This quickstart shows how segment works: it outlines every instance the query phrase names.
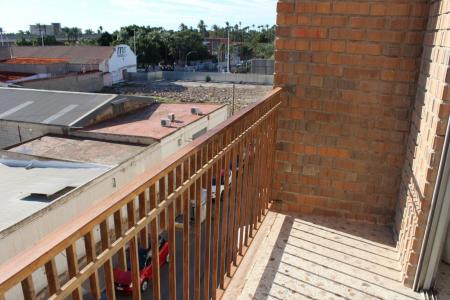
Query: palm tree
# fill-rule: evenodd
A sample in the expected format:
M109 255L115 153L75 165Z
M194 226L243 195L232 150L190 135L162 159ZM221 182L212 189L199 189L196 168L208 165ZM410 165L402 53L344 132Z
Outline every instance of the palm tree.
M102 32L103 34L103 27L101 26L100 25L97 31L97 33L101 34Z

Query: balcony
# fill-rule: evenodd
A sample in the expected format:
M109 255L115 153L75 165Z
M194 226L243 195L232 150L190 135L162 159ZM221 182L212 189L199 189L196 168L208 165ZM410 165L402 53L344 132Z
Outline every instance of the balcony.
M143 174L123 189L100 202L89 210L36 244L0 266L0 299L34 299L38 298L63 299L118 299L123 297L162 299L268 299L336 299L420 299L421 295L402 285L401 278L401 266L391 230L388 226L370 225L320 217L296 217L270 211L271 165L273 164L278 112L281 101L281 89L275 89L266 98L243 111L157 166ZM143 278L140 254L142 249L148 249L152 271L151 278ZM131 283L122 287L116 277L117 269L129 273ZM165 234L167 253L161 256L161 242L157 237ZM131 293L127 295L117 290L129 287Z
M269 209L272 165L273 165L278 111L281 101L281 89L275 89L261 101L247 108L192 143L188 146L138 177L125 187L98 203L45 238L0 266L0 299L67 299L115 299L124 296L119 290L128 289L133 298L174 299L221 298L251 244ZM142 262L142 250L146 256ZM122 280L130 281L124 286Z

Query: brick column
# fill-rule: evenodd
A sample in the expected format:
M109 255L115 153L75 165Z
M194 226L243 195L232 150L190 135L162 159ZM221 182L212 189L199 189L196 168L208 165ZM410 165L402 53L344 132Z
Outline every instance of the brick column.
M273 196L276 209L288 212L329 216L374 223L393 223L410 125L411 107L414 97L428 9L426 0L364 0L357 1L285 0L278 3L277 32L275 60L275 85L286 87L279 123Z

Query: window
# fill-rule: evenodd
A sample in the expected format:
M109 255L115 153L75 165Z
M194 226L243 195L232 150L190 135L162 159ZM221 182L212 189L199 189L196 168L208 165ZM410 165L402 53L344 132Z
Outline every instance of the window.
M125 47L118 47L117 50L117 55L120 57L124 57L126 52L126 51Z

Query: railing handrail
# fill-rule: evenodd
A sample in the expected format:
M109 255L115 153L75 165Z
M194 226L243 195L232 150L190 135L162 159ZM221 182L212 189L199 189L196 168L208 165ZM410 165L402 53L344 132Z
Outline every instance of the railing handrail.
M270 92L261 100L249 106L183 148L176 153L165 159L161 163L138 176L122 188L94 205L67 223L63 225L39 241L34 245L6 261L0 265L0 295L4 293L20 282L25 279L32 273L52 259L90 231L94 227L99 224L98 220L102 220L106 219L132 199L136 198L141 193L145 190L148 185L156 181L170 171L171 167L183 161L187 155L188 156L199 150L200 146L208 142L219 133L227 129L236 122L244 118L260 106L274 97L278 96L282 88L275 88Z

